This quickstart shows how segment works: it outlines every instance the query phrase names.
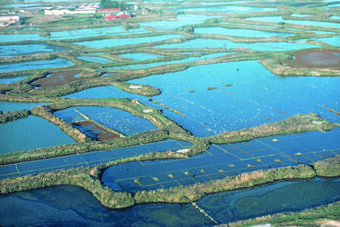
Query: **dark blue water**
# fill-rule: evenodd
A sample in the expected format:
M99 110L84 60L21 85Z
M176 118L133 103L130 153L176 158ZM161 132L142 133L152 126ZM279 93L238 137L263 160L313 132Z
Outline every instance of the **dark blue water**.
M304 164L308 165L314 162L340 154L340 141L338 138L340 131L340 127L329 132L324 133L316 132L310 132L301 134L272 137L258 139L248 142L220 145L212 145L208 152L189 159L165 160L127 163L111 167L104 171L102 181L109 186L118 184L126 191L134 192L146 189L151 190L159 188L167 188L181 185L185 186L199 182L205 182L214 179L221 179L226 177L256 170L274 168ZM138 184L134 181L138 179ZM300 155L295 154L300 153Z
M0 196L0 225L6 226L109 226L202 226L214 224L190 204L185 205L169 204L153 204L137 206L122 211L109 210L105 208L88 192L77 187L63 186L17 193L6 196ZM199 206L220 223L227 223L256 216L286 211L296 211L340 200L340 180L327 181L319 179L309 181L287 182L281 182L252 189L228 192L210 195L198 202Z

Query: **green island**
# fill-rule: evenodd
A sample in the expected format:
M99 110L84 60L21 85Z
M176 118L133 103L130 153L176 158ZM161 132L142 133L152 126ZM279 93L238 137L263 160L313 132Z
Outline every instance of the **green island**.
M340 177L339 120L338 90L340 71L340 7L335 3L318 0L304 1L222 1L218 0L180 1L141 1L131 2L111 0L49 3L43 0L34 2L33 7L25 1L6 0L1 2L0 29L0 130L0 146L4 148L0 155L0 199L21 192L58 186L74 186L87 190L104 207L115 210L122 210L148 204L189 204L211 224L222 226L250 226L270 223L274 226L301 225L338 225L340 201L296 212L286 212L240 221L218 221L199 202L211 195L224 192L235 192L276 183L312 179L333 179L336 183ZM52 136L46 133L46 142L42 143L44 130L51 130Z

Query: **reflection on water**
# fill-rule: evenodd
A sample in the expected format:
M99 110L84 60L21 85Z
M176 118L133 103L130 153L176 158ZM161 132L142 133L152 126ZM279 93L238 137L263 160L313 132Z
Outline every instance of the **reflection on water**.
M154 204L140 205L124 210L118 211L106 209L88 192L80 188L68 186L56 187L22 192L0 197L0 225L5 226L61 226L66 224L76 226L195 226L214 225L211 221L190 204L183 205L173 204ZM265 214L287 211L296 211L340 200L340 180L327 181L319 179L309 181L287 182L281 182L252 189L228 192L210 195L198 202L199 206L221 224Z
M3 124L0 125L0 141L1 147L0 152L1 154L19 151L23 150L36 149L36 148L52 146L63 144L71 144L75 142L58 127L54 125L46 120L42 118L34 116L28 116L30 117Z

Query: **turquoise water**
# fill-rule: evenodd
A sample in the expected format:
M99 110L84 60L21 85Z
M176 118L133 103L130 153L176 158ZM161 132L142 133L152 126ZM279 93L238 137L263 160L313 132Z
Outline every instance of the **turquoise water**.
M154 58L161 57L161 55L158 55L146 53L133 53L129 54L124 54L120 55L120 57L129 58L133 59L134 61L138 61L154 59Z
M284 33L272 32L255 30L247 29L234 29L230 28L214 27L203 27L199 28L195 28L195 33L212 34L227 35L231 36L250 37L256 37L260 38L263 37L268 38L274 36L281 36L285 37L293 35L294 34L288 33Z
M67 223L74 226L166 226L210 226L214 224L190 204L179 205L175 204L154 204L140 205L120 211L106 209L87 191L78 187L66 186L61 186L16 193L0 197L0 224L4 226L61 226ZM227 223L260 215L271 214L284 211L297 211L327 203L339 201L340 180L327 181L319 179L301 181L281 182L249 189L210 195L198 202L199 206L220 223Z
M0 46L0 57L7 57L21 55L35 54L38 53L51 52L61 50L63 49L59 47L46 44L28 44L26 45L8 45Z
M1 149L0 153L2 154L25 150L34 149L38 148L43 147L53 146L63 144L71 144L75 143L72 138L65 134L61 129L44 119L39 117L34 116L30 116L27 118L21 119L3 124L0 125L0 139Z
M196 15L194 14L183 14L177 16L177 20L169 21L156 21L140 23L141 26L146 26L151 27L157 29L175 29L179 27L188 25L197 24L203 23L206 19L215 18L219 16Z
M78 57L78 59L90 62L100 63L103 64L108 63L112 63L113 61L106 58L101 57L87 56L82 56Z
M196 61L201 60L205 60L220 57L228 54L226 53L220 53L216 54L212 54L199 57L192 57L179 60L170 61L164 62L159 62L147 64L143 64L129 65L116 67L108 68L104 68L107 69L131 69L146 68L155 67L163 65L172 64L183 63Z
M63 67L68 67L74 65L73 63L67 60L58 58L57 59L49 60L35 61L19 63L12 64L14 63L8 64L0 64L0 71L1 73L6 72L11 72L27 70L38 69L50 68Z
M31 7L36 6L40 6L40 4L23 4L15 3L17 4L12 4L4 5L4 7L8 7L19 8Z
M160 36L142 37L134 38L114 39L108 39L91 41L77 42L75 44L81 45L93 48L97 48L114 47L128 45L135 45L144 43L161 41L169 39L179 38L183 36L180 35L164 35Z
M57 40L72 39L82 38L99 36L110 35L126 35L144 33L146 32L143 28L133 29L127 31L125 30L120 26L116 26L114 27L103 27L101 28L87 29L71 30L55 32L51 32L51 39Z
M320 21L302 20L285 20L280 16L273 16L269 17L251 17L246 19L251 20L261 21L278 23L282 22L287 23L301 25L306 25L328 27L340 28L340 23L324 22Z
M338 4L332 4L324 7L324 8L329 9L335 8L336 7L340 7L340 3L336 3Z
M154 46L156 48L165 48L169 49L174 48L181 48L179 49L186 48L225 48L229 49L236 48L247 48L255 50L264 51L283 51L301 49L316 47L318 47L310 44L302 43L277 42L251 43L237 43L227 40L205 39L195 39L183 43L169 44Z
M16 110L20 110L24 109L29 110L34 107L46 104L47 103L25 103L7 102L0 102L0 110L2 110L4 112L8 112Z
M0 84L6 84L15 83L24 79L25 78L27 77L25 76L22 76L18 77L4 78L0 78Z
M275 11L278 9L274 8L261 8L242 6L218 6L214 7L200 7L196 8L180 9L176 9L176 11L186 11L211 12L216 12L235 13L241 13L260 12L264 12Z
M130 81L131 83L151 85L162 90L162 94L153 98L153 99L187 115L187 117L181 116L164 109L164 114L178 122L182 126L198 136L208 136L224 132L250 127L269 122L281 120L298 113L308 113L313 112L329 119L339 121L339 117L322 108L318 104L338 109L339 105L338 100L339 94L340 78L328 77L324 78L306 77L293 77L283 78L276 76L256 61L244 61L197 66L184 71L162 75L156 75ZM227 88L223 84L233 84ZM216 90L207 90L213 86ZM190 90L197 91L192 94Z
M75 109L79 111L87 116L91 119L105 126L121 133L124 135L131 135L148 131L155 130L157 129L152 123L145 119L137 117L127 112L107 107L97 107L94 106L90 107L82 107L70 108L60 111L56 112L55 115L61 118L70 123L73 123L74 121L85 120L79 113L75 111Z
M340 20L340 16L334 16L334 15L329 18L332 19Z
M326 38L312 38L312 40L319 41L326 43L326 44L338 47L340 46L340 36L332 36L334 37Z
M26 41L35 40L33 41L41 40L45 40L48 38L42 37L38 34L13 34L11 35L0 35L0 42L5 42L3 43L10 42Z

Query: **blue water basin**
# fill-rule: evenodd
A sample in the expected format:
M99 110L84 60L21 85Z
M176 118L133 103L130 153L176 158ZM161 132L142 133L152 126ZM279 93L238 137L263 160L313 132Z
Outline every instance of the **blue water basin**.
M145 43L161 41L169 39L179 38L183 36L180 35L164 35L160 36L142 37L134 38L114 39L108 39L91 41L77 42L74 44L81 45L93 48L97 48L114 47L128 45L135 45Z
M224 48L228 49L235 48L247 48L255 50L264 51L283 51L308 48L317 47L317 46L305 43L278 42L273 42L241 43L237 43L227 40L205 39L196 39L188 41L183 43L169 44L154 46L156 48L163 48L170 49L177 48L181 49L186 48Z
M80 112L88 117L93 120L105 126L121 133L125 135L132 135L138 133L149 131L157 129L152 123L145 119L137 117L127 112L107 107L76 107L70 108L56 112L55 115L61 118L70 123L81 120L86 120L78 113Z
M268 38L274 36L281 36L285 37L293 35L294 34L288 33L272 32L255 30L247 29L234 29L230 28L214 27L200 27L202 28L197 28L195 29L195 33L204 34L212 34L227 35L231 36L250 37L255 37L259 38L263 37Z
M282 120L293 114L314 112L333 121L339 121L339 117L322 108L318 104L326 106L330 108L339 109L339 105L336 100L340 95L339 90L340 78L329 77L325 78L305 77L283 78L275 76L256 61L245 61L205 65L192 67L184 71L162 75L156 75L130 81L137 84L147 84L161 89L162 93L153 99L187 115L186 117L176 114L164 109L164 114L173 119L196 135L205 136L217 134L222 132L250 127L269 122ZM229 83L233 86L223 86Z
M27 70L38 69L52 68L63 67L68 67L74 65L73 63L67 60L58 58L57 59L49 60L35 61L19 63L12 64L14 63L8 64L0 64L0 73L7 72L11 72Z
M0 153L2 154L20 151L52 146L64 144L72 144L76 142L73 139L64 133L60 128L56 126L44 119L39 117L34 116L30 116L26 118L6 123L0 125L0 140L1 148Z

